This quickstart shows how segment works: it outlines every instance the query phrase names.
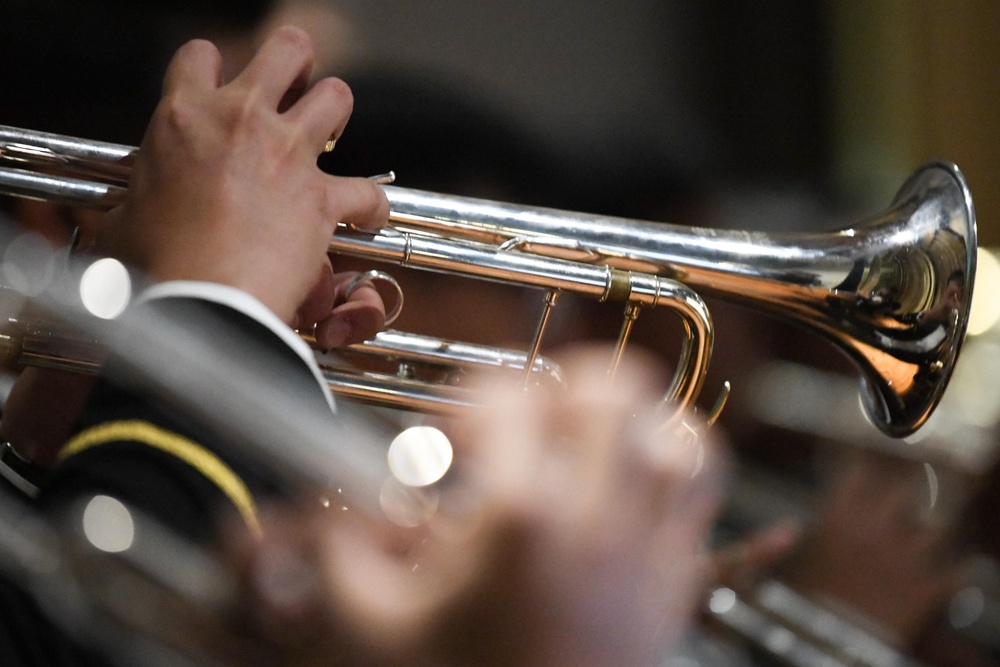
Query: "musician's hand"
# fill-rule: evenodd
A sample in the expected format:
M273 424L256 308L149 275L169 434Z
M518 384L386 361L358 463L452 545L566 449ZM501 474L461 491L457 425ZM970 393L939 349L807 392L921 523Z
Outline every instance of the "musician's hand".
M607 355L588 356L566 367L570 390L526 392L518 386L491 386L484 409L472 413L459 430L458 468L435 519L413 540L400 539L401 535L351 511L311 515L293 521L284 513L266 529L263 542L243 545L238 558L254 587L253 614L272 642L294 652L293 664L322 664L333 655L357 665L422 664L447 665L657 665L687 621L700 592L698 551L715 511L719 479L716 449L708 443L695 444L647 420L654 403L648 369L629 363L619 376L630 379L609 390L605 381Z
M193 41L180 48L166 71L163 97L154 115L136 160L125 203L110 213L102 233L111 252L145 272L151 280L204 280L235 286L257 297L289 324L315 284L337 222L375 229L386 221L389 207L383 191L368 179L335 177L320 172L315 161L330 137L342 134L354 103L348 87L339 79L325 78L308 87L314 56L307 34L293 27L275 30L249 64L231 83L220 82L221 58L217 49L206 41Z
M9 442L18 455L38 466L47 467L54 463L60 450L70 435L96 380L94 376L69 371L28 367L21 371L13 385L3 409L2 428L3 439Z
M296 314L293 326L305 331L312 331L318 345L322 348L336 348L370 339L383 328L386 318L385 304L377 290L368 283L362 282L352 292L348 294L349 283L359 274L355 272L343 272L334 274L329 262L325 262L321 268L321 276Z
M946 492L957 488L946 483L942 471L932 480L919 462L896 459L871 452L854 453L833 479L817 512L816 523L803 541L802 549L788 562L783 578L803 593L868 619L883 638L899 646L910 645L933 617L940 614L966 574L966 562L956 542L956 529L948 508L955 509L957 500Z

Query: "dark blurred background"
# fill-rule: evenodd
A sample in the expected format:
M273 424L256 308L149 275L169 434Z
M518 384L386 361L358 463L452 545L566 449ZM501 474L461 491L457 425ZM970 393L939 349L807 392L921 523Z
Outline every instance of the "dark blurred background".
M984 245L997 245L997 196L1000 80L1000 4L973 0L772 2L634 0L616 3L581 0L482 2L474 0L381 0L293 0L284 2L286 14L310 24L323 42L324 57L336 73L392 71L414 81L450 86L515 123L531 143L555 157L543 179L554 193L559 187L593 196L593 182L611 190L620 178L654 187L659 174L666 189L695 181L732 206L726 226L812 225L795 217L815 203L837 214L871 213L883 206L904 177L918 164L937 157L957 162L972 183ZM0 110L9 121L52 130L83 89L105 89L106 134L135 134L137 121L128 122L114 110L155 92L166 54L193 34L225 39L253 25L266 12L268 2L157 0L142 3L35 0L1 0L0 49L4 86ZM90 94L87 106L100 106Z
M877 0L873 2L776 0L769 2L635 0L617 3L570 0L488 2L343 0L337 4L354 25L360 61L453 75L463 86L494 97L496 104L522 120L542 140L557 144L567 169L582 163L600 173L626 172L628 163L659 155L687 172L713 184L819 197L839 209L865 210L883 205L910 170L927 159L944 158L960 164L972 184L985 243L997 244L992 222L1000 211L994 185L1000 175L998 159L1000 83L1000 5L994 2Z

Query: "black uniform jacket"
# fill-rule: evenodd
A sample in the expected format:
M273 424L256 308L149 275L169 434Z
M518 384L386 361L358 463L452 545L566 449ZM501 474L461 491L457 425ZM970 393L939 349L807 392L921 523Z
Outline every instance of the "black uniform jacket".
M174 535L207 546L215 540L220 520L227 519L255 531L258 507L263 499L288 491L290 483L246 455L245 443L226 441L233 436L224 425L214 425L204 415L212 416L211 396L195 396L194 401L206 407L193 419L179 403L161 395L156 383L133 364L110 359L84 412L76 434L67 444L56 467L44 480L35 506L59 526L65 515L96 495L110 495L170 530ZM267 393L273 394L275 404L333 415L311 369L272 331L249 316L223 305L185 298L166 298L155 301L155 315L180 324L192 343L215 339L212 365L238 364L250 369L266 367L268 376L253 390L268 406ZM71 638L43 613L23 581L0 580L0 666L107 665L105 651L86 647L87 636ZM198 375L211 372L200 358L191 371ZM230 387L212 387L221 399Z

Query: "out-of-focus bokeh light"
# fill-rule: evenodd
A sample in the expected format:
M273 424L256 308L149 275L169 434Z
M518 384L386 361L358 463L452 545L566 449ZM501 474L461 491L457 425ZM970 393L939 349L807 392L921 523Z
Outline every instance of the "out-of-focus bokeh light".
M963 589L956 594L949 606L948 615L950 624L957 629L962 629L970 626L978 620L986 609L986 599L982 589L977 586L971 586Z
M112 258L102 258L92 263L85 271L80 281L80 294L83 305L92 314L103 319L113 319L124 311L131 297L131 281L127 270L121 262Z
M938 476L933 466L929 463L924 463L924 467L927 478L928 488L928 509L933 509L937 504L940 485L939 485Z
M135 526L133 518L127 507L117 499L104 495L96 495L87 504L83 513L83 531L88 541L99 550L109 553L119 553L131 548L135 537Z
M973 297L968 328L968 335L973 336L983 334L995 325L1000 318L1000 299L997 295L1000 288L1000 261L994 253L989 250L980 248L977 255L977 265Z
M405 430L394 439L389 448L388 455L388 464L392 473L398 481L405 485L419 487L430 485L441 479L450 467L453 459L453 451L452 446L446 435L436 428L429 426L415 426Z
M731 610L737 601L737 597L734 591L728 588L717 588L711 595L709 599L708 606L713 613L719 614L723 614Z

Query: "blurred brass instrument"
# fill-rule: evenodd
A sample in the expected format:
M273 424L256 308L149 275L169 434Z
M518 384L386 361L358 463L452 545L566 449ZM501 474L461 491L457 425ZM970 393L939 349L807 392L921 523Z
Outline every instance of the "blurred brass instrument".
M692 228L508 204L385 186L391 209L389 226L376 235L343 228L331 239L330 252L441 272L546 289L545 309L527 353L508 353L474 345L424 339L388 331L363 347L407 365L412 360L440 364L512 366L557 375L538 355L548 316L563 291L626 304L613 370L641 307L665 305L680 317L687 336L666 402L688 406L696 400L711 356L713 326L700 294L716 296L793 321L826 337L855 363L863 377L862 399L869 418L884 434L906 436L924 423L938 403L954 368L966 331L976 263L976 228L972 200L963 176L953 164L934 163L917 170L901 187L887 212L856 225L826 233L782 234ZM0 126L1 193L70 205L110 208L123 198L136 148ZM426 387L405 377L330 376L333 391L373 403L433 411L466 403L451 387Z

